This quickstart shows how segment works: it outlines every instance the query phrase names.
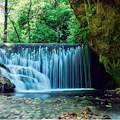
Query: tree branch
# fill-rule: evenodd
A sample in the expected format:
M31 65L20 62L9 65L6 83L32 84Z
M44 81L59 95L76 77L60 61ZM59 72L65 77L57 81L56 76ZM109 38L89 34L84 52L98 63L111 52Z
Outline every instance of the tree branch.
M17 31L17 28L16 28L14 23L9 16L8 17L11 22L16 33L17 37L19 41L20 44L20 39L19 35Z
M30 0L30 4L28 12L28 33L29 43L31 43L30 30L30 14L32 3L32 1Z
M10 8L9 6L9 11L7 13L9 14L11 9L13 5L19 2L14 3L16 2L12 3L14 4L11 4Z

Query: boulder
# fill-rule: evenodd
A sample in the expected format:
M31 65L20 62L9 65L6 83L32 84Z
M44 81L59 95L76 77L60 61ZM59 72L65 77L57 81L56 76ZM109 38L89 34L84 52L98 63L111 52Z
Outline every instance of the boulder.
M2 75L0 75L0 92L3 93L7 93L14 92L15 86L14 84L10 82L10 80Z
M103 115L103 116L102 120L106 119L111 120L110 116L106 115Z
M80 25L81 32L87 34L87 40L89 45L98 55L100 59L100 62L103 63L106 71L107 72L112 76L114 80L114 84L118 87L120 87L120 18L120 0L69 0L69 2L79 22L80 22L81 26ZM89 33L88 35L87 31L88 29Z
M85 107L87 108L83 111L83 114L87 114L91 113L91 111L89 107Z

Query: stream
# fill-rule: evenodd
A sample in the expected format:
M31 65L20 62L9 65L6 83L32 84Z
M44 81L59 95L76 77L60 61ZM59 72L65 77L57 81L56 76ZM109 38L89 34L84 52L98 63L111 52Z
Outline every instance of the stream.
M102 118L100 117L106 115L110 116L111 119L120 119L120 98L119 98L112 92L100 91L92 90L90 91L63 91L65 92L60 91L56 92L40 93L20 93L2 94L0 97L0 119L58 119L60 115L66 115L69 113L75 113L79 116L80 116L87 106L88 107L89 107L93 113L91 119L93 119Z

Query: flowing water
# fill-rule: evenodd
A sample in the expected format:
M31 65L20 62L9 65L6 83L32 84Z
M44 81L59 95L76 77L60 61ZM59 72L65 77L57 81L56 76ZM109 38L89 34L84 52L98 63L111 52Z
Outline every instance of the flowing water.
M16 87L16 93L11 93L5 97L0 96L0 119L4 118L9 119L16 119L14 118L21 119L36 119L49 118L51 119L56 118L63 113L65 114L69 112L75 112L79 114L85 109L85 106L89 106L93 112L101 114L108 114L113 119L120 119L119 113L120 107L120 102L119 98L106 94L97 92L92 89L91 83L90 66L89 50L87 45L81 45L83 46L75 45L43 45L39 44L35 45L21 44L15 44L11 46L7 46L0 47L0 61L1 65L0 69L0 73L10 79L12 83L14 83ZM3 84L2 89L4 93L4 86ZM15 111L12 114L11 111ZM92 90L94 91L88 91Z
M7 68L9 68L10 72L5 69L1 67L0 70L0 74L4 75L5 76L11 80L11 82L15 84L17 93L18 92L31 91L40 91L49 90L56 89L54 90L60 89L87 88L91 88L90 64L89 57L89 53L88 46L86 45L79 46L79 45L73 46L75 45L63 45L55 47L44 47L40 45L36 46L29 46L25 45L21 47L18 46L13 49L14 48L8 49L0 48L0 63L4 64Z

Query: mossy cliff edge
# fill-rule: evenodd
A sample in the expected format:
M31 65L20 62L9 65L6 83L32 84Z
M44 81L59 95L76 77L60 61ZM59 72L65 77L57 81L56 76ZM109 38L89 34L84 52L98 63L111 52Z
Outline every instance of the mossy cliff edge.
M69 0L72 10L73 9L76 16L81 25L81 28L83 28L83 30L88 29L90 30L89 34L87 34L87 40L89 44L90 47L98 54L100 58L100 63L101 61L104 65L106 70L115 80L117 87L120 87L120 0Z

